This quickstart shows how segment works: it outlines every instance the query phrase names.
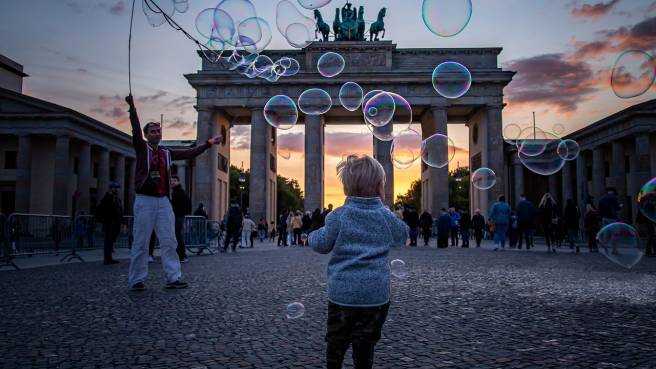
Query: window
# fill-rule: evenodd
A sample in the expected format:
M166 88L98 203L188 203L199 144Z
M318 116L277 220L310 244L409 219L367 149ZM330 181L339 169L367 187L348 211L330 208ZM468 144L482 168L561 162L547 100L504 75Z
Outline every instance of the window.
M17 151L7 151L5 152L4 163L4 169L16 169L17 167Z
M218 153L218 170L225 173L228 173L229 165L228 159L223 155L220 153Z
M271 154L270 157L270 170L274 172L276 172L276 159L275 155Z

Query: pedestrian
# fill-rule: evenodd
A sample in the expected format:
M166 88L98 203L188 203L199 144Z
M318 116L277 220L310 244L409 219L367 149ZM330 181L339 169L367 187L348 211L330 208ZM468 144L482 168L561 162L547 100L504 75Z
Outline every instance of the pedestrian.
M286 222L287 226L286 232L287 236L287 242L290 246L294 246L295 244L295 239L293 230L294 224L294 219L295 215L294 211L290 209L289 213L288 214Z
M537 210L531 201L529 201L524 194L521 194L519 202L517 206L517 227L518 249L522 249L522 241L525 240L526 244L526 249L529 250L533 245L532 231L534 226Z
M606 194L599 201L598 208L599 214L601 218L602 226L608 225L608 224L619 221L619 213L622 208L622 204L620 204L618 199L617 192L615 188L609 187Z
M402 220L403 219L403 215L404 209L402 205L401 204L397 204L396 209L394 212L394 214L397 218Z
M508 227L510 222L511 210L510 206L505 201L505 195L499 195L498 200L491 205L488 218L490 222L495 228L494 238L495 246L494 251L505 249L505 244Z
M596 236L600 229L600 219L599 214L593 203L592 199L591 197L586 205L586 212L584 218L584 225L588 241L589 251L592 252L598 252Z
M180 262L187 262L186 249L183 232L183 228L185 224L185 218L187 215L191 215L192 210L192 206L190 198L185 192L181 185L180 178L176 175L171 177L172 194L171 201L175 218L175 232L177 243L176 251L178 255Z
M511 213L509 227L508 225L507 235L509 242L510 248L514 249L517 245L517 218L516 211L515 209L511 209Z
M253 241L255 237L256 233L256 225L251 218L249 214L246 214L243 219L242 224L242 238L243 242L241 246L243 248L248 247L248 243L250 240L250 248L253 248Z
M459 222L461 217L459 212L457 211L455 207L451 207L449 210L449 214L451 219L451 227L450 231L451 241L451 246L453 247L457 247L458 245L458 238Z
M640 237L641 242L644 242L645 246L645 256L656 256L656 252L654 223L643 214L639 209L636 216L636 227Z
M481 242L483 238L483 234L486 226L486 223L480 209L476 209L475 214L472 218L471 225L474 232L474 236L476 243L476 247L479 248L481 247Z
M311 219L312 214L310 211L306 211L303 216L302 219L302 223L301 234L306 236L310 233L312 225L312 217ZM304 247L307 245L307 238L302 242Z
M462 248L469 248L470 233L471 223L471 218L466 210L464 208L460 215L459 228L462 241Z
M275 243L276 231L276 226L274 221L271 221L269 229L270 234L269 235L269 242L273 243L274 241Z
M278 227L278 246L288 246L287 239L287 222L289 214L289 212L286 208L282 213L279 218Z
M418 231L419 221L419 217L418 213L414 207L410 205L411 206L406 206L403 215L403 219L406 224L409 228L410 246L417 246Z
M311 233L309 237L309 243L313 250L322 254L332 253L328 266L327 286L328 292L328 303L326 343L326 359L328 368L341 368L346 351L352 345L354 368L373 368L375 346L380 337L388 313L390 296L390 269L387 261L390 247L404 245L408 235L407 226L393 215L384 205L385 171L378 161L368 156L359 157L351 155L338 165L337 172L347 197L344 205L325 216L325 226Z
M132 95L125 99L129 106L129 114L132 131L132 140L136 155L136 166L134 178L137 193L134 205L134 216L135 238L131 253L131 260L128 274L129 284L132 290L141 291L145 289L144 283L148 272L148 238L154 230L160 243L162 263L166 276L166 288L187 288L187 283L181 280L182 275L180 261L175 252L177 245L175 234L174 215L169 198L171 194L170 182L171 170L171 162L175 160L193 159L203 153L214 144L221 143L224 138L220 135L208 140L204 143L195 147L186 149L171 149L160 146L161 136L161 125L154 122L147 123L142 130Z
M438 218L437 231L437 240L438 248L448 248L449 237L451 229L451 217L445 208L442 208L440 217Z
M111 182L109 187L110 189L103 197L96 211L96 217L99 222L103 224L104 242L104 265L118 264L119 262L113 259L112 254L114 250L114 244L119 234L124 213L122 203L119 197L119 193L120 185L116 182Z
M547 247L547 251L551 251L556 252L555 246L555 235L554 224L557 224L558 220L558 210L557 205L549 193L545 193L542 198L538 206L538 213L542 229L544 233L545 240Z
M302 218L303 218L302 212L298 209L292 219L293 240L293 244L298 246L302 246L301 241L301 231L303 224Z
M242 230L243 220L242 211L240 205L233 201L232 200L229 207L224 216L224 221L226 232L226 236L224 241L223 252L227 252L228 246L232 243L231 248L234 254L237 250L237 244L239 243L240 235Z
M258 238L261 244L266 239L268 235L267 229L268 231L267 223L265 219L264 218L260 218L260 219L257 226Z
M433 223L433 219L430 213L425 210L421 215L419 219L419 227L421 228L424 241L424 246L429 246L429 241L431 233Z
M313 212L311 216L311 223L310 232L320 228L324 226L324 218L319 208L316 208Z
M208 215L206 212L204 208L204 204L203 203L199 203L198 207L196 209L193 214L195 216L201 216L205 218L205 219L209 219Z
M575 205L574 200L570 198L567 200L565 209L563 215L563 219L564 227L567 233L567 238L571 249L576 248L576 253L580 253L580 249L578 245L575 245L575 242L578 237L579 229L579 225L581 214L579 208Z

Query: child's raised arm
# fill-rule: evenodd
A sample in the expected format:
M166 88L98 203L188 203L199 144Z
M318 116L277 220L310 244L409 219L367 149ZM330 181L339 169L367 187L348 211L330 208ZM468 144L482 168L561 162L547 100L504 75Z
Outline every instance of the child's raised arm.
M308 237L309 246L316 252L323 254L326 254L330 252L334 246L339 232L340 224L340 214L338 210L330 212L326 216L324 226L310 233Z

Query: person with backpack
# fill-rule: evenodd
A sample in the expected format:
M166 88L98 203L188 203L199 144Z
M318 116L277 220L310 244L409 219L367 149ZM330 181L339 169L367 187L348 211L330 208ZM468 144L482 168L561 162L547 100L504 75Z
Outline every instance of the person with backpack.
M237 252L237 245L239 241L241 231L243 222L241 207L234 201L230 204L229 208L224 217L224 221L226 229L226 235L224 243L223 252L227 252L228 247L231 241L232 243L232 249L233 253Z

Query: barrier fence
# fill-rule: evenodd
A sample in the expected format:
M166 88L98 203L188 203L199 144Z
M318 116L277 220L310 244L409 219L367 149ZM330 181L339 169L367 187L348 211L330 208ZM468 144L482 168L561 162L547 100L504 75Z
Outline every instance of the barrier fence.
M17 257L29 257L35 255L62 255L61 262L77 259L84 261L77 252L91 250L102 249L107 232L111 232L111 228L97 221L93 215L82 215L72 218L67 216L13 213L7 217L0 213L0 266L11 266L18 269L13 260ZM203 217L197 216L186 216L182 222L182 234L187 250L198 255L205 253L214 254L221 238L220 222L208 221ZM133 216L123 216L121 223L113 230L118 232L114 244L114 248L131 248L134 239L133 234Z

